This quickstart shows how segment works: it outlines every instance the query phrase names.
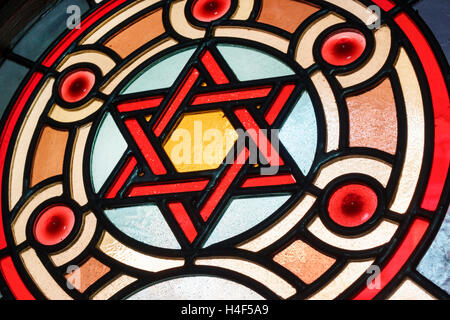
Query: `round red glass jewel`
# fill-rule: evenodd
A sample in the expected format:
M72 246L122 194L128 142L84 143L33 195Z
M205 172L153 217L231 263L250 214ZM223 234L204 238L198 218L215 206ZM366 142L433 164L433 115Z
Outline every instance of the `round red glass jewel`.
M73 212L69 207L61 205L57 205L45 209L38 217L34 226L34 235L37 241L44 245L50 246L55 245L65 240L72 230L75 223L75 216Z
M326 38L322 46L321 52L323 59L331 65L340 66L345 66L357 60L363 53L366 47L366 40L364 36L360 31L353 29L345 29L334 32Z
M194 17L198 20L204 22L210 22L218 19L224 16L229 10L231 6L231 0L196 0L193 5L192 9L192 13Z
M328 205L328 212L331 219L336 223L344 227L354 227L362 225L370 219L376 211L378 204L378 198L376 193L370 188L361 184L351 184L338 188L331 196Z
M94 86L96 78L94 73L92 71L85 69L80 70L75 70L67 74L61 81L59 88L59 94L63 100L69 103L73 103L78 102L85 98L90 92Z

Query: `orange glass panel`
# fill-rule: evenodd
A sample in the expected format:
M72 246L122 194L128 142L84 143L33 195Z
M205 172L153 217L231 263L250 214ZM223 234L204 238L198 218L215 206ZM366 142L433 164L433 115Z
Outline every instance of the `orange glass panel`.
M66 275L66 279L79 291L83 293L93 284L111 270L109 267L103 264L95 258L91 257L78 269L69 274Z
M318 11L318 7L312 5L302 1L284 0L264 0L262 3L262 7L261 12L257 21L263 23L274 25L287 31L293 33L301 23L311 15Z
M284 250L279 253L274 257L274 261L278 263L293 273L303 281L308 284L312 283L322 275L333 265L336 260L321 253L305 243L299 240L297 240Z
M64 156L69 135L68 131L54 129L50 127L44 127L41 133L36 150L33 163L31 175L31 187L46 179L63 173L63 168Z
M124 29L115 35L106 42L105 45L118 53L123 58L127 56L151 40L164 33L164 28L162 20L162 8L151 13L140 20Z
M389 79L386 79L375 88L363 94L347 98L347 102L349 114L350 131L349 138L351 147L369 147L377 149L393 154L395 153L397 142L397 122L395 102L391 85Z

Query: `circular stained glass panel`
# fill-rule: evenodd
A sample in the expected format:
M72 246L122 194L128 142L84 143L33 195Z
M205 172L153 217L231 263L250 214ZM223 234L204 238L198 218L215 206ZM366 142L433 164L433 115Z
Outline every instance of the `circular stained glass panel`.
M0 67L0 81L6 82L0 148L1 185L0 210L0 293L6 298L13 299L302 299L449 298L445 292L422 275L417 267L438 231L448 208L449 126L448 65L429 31L411 7L391 0L312 1L199 1L187 0L165 1L79 1L69 7L67 1L60 1L30 23L24 33L13 39Z

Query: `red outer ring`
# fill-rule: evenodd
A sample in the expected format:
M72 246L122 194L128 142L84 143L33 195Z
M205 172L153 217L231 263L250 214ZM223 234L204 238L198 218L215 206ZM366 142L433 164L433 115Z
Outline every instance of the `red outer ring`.
M421 206L424 209L432 211L436 210L443 191L448 173L450 160L450 156L446 149L444 142L448 138L449 134L447 129L450 122L448 108L450 101L445 81L435 55L422 32L408 15L402 12L394 18L399 27L401 28L412 44L418 55L424 68L431 92L434 112L435 128L435 146L431 172L426 190ZM430 222L423 219L417 218L411 225L406 235L392 257L388 262L376 279L380 281L380 287L371 290L366 287L353 299L362 300L366 300L373 299L394 277L402 268L406 263L419 244L428 229ZM386 5L386 0L372 0L377 4L384 9L383 5ZM442 118L444 122L439 128L438 125Z
M8 286L11 290L13 294L17 299L22 300L35 300L34 296L30 293L25 284L24 284L17 271L11 257L9 256L0 259L0 270L4 277L6 281Z
M430 222L421 218L417 218L413 222L399 246L395 251L393 257L388 262L374 281L374 282L379 281L380 286L375 288L369 289L366 285L364 288L353 300L370 300L376 297L376 296L395 276L402 268L414 251L425 234L429 226Z
M391 0L371 0L375 3L385 11L388 11L394 8L395 7L395 3Z
M29 81L20 95L11 112L8 118L0 137L1 144L0 145L0 171L2 174L0 174L0 186L3 185L3 173L5 172L5 162L8 148L14 129L21 114L28 100L43 76L41 73L34 73L31 77ZM0 250L6 248L7 245L4 232L3 223L3 214L0 214ZM3 198L0 194L0 211L3 207Z
M15 128L28 100L33 93L43 77L42 73L36 72L31 75L29 82L25 86L18 99L10 112L0 136L0 186L2 186L7 152ZM64 53L70 45L88 29L93 24L112 10L127 0L112 0L107 2L81 22L80 29L73 29L51 52L44 60L42 64L47 67L51 67ZM34 298L20 278L16 269L10 257L6 257L1 260L0 268L3 276L15 298L19 300L32 300ZM0 215L0 250L7 248L4 229L3 220L3 198L0 194L0 210L2 211Z
M445 81L436 58L426 39L415 23L404 13L400 13L395 19L400 28L404 31L418 54L424 68L431 92L435 119L435 124L439 121L439 117L444 115L448 117L449 98ZM373 299L393 278L401 269L415 250L428 229L429 225L428 221L419 218L414 220L400 245L379 275L382 281L379 289L369 290L365 287L354 299ZM422 205L424 209L435 211L443 191L448 169L449 157L442 142L447 133L443 128L436 128L435 135L435 147L431 173ZM26 103L43 77L43 74L36 72L30 78L11 111L0 136L0 172L4 173L6 154L15 128ZM83 21L80 29L73 29L52 51L43 62L44 66L50 67L83 32L90 26L113 9L127 0L111 0L103 5ZM0 267L2 274L16 299L21 300L35 299L20 279L10 257L5 257L0 260ZM0 250L7 247L2 218L3 212L0 216ZM385 10L389 10L393 8L392 0L371 0ZM0 174L0 186L3 186L3 174ZM2 195L0 195L0 209L3 208ZM448 161L443 165L436 162L443 160Z
M434 156L430 175L421 207L426 210L432 211L436 210L443 191L450 164L450 154L447 150L447 146L450 141L450 111L449 113L450 101L448 91L442 72L435 56L425 37L410 17L404 13L401 13L394 18L396 22L407 36L415 49L423 66L430 88L435 120L435 129Z

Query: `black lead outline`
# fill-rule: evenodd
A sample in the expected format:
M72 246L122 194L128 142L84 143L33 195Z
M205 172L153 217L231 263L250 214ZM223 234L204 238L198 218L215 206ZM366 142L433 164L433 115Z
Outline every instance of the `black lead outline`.
M450 199L444 195L450 192L450 180L448 176L438 210L433 214L419 208L421 199L430 169L432 160L428 153L424 158L422 171L409 214L398 218L403 224L391 243L399 241L407 230L408 226L415 217L421 217L431 221L430 227L413 255L399 273L376 298L385 298L406 277L410 277L438 298L449 299L448 295L417 272L415 268L436 234L443 219ZM393 39L402 39L397 42L393 42L394 50L390 54L388 61L394 61L396 53L400 44L404 47L412 61L421 85L425 108L426 126L426 149L431 150L434 144L433 133L433 112L427 80L420 62L412 46L391 17L404 10L418 25L427 38L436 55L441 68L448 81L449 67L439 46L432 34L411 6L415 1L402 1L402 4L387 13L382 12L382 23L387 23L391 29ZM210 268L196 267L197 272L191 268L186 268L185 274L212 274L234 280L255 290L267 298L278 298L266 288L254 280L226 270ZM77 260L81 263L85 257L92 255L110 266L112 270L95 284L83 295L74 290L69 293L75 298L87 299L97 289L117 275L118 270L126 268L102 254L95 248L90 246ZM150 276L146 273L130 268L128 274L147 278L147 280L140 280L115 295L113 298L124 298L138 289L170 277L180 276L179 269L166 271ZM38 298L44 298L21 265L16 250L25 248L26 243L15 250L11 245L11 235L7 233L8 248L0 251L1 255L11 254L20 275L32 293ZM397 78L393 68L386 69L386 65L383 71L371 82L364 84L374 86L387 74L391 80L397 105L399 124L404 122L404 106L400 103L402 96ZM52 68L45 68L39 63L55 45L51 45L36 64L12 53L7 53L5 57L31 68L26 79L36 71L46 73L46 77L41 80L41 85L49 75L57 77L58 73ZM292 297L293 299L306 297L330 280L332 274L339 271L345 262L345 258L340 258L333 267L303 292ZM274 249L275 253L283 249L293 238L306 240L295 227L284 239L280 239L269 249ZM340 93L337 98L341 116L345 115L345 106L343 97L348 94L356 94L360 91L369 90L360 84ZM367 277L363 275L355 284L337 298L346 299L355 295L363 285ZM376 251L379 256L376 262L383 266L395 248L392 244L390 248L380 248ZM330 8L334 11L344 16L350 21L356 21L350 14L332 5L319 0L310 0L326 8ZM263 265L267 265L267 259L271 263L271 255L268 248L260 252L259 257L252 257ZM52 178L25 192L23 198L18 205L33 192L47 183L61 181L62 176ZM328 10L322 9L304 22L293 35L294 38L300 34L300 30L310 21L320 15L324 14ZM401 152L401 143L405 137L405 128L400 125L399 130L397 154ZM346 146L347 140L341 135L340 145L344 150L332 153L336 156L350 151ZM334 91L338 92L339 86L329 73L324 72ZM0 285L6 298L13 298L1 276ZM64 266L60 269L52 267L48 260L43 259L46 265L55 276L60 273ZM249 20L254 22L260 7L260 1L258 1ZM333 255L334 251L314 243L314 246L323 252ZM280 267L278 271L286 279L291 281L292 275ZM279 29L265 24L263 28L272 32L285 34ZM6 206L4 201L4 223L11 223L12 215L6 216ZM317 154L323 161L328 161L333 155ZM298 288L304 288L297 277L290 283L298 285ZM400 175L399 166L394 166L393 177ZM89 15L98 5L90 0L91 11L84 15ZM91 245L97 242L100 230L99 226ZM7 109L11 110L13 102L18 98L18 90ZM401 163L401 157L390 158L390 162ZM250 257L253 255L246 252L237 252L239 256ZM345 116L341 121L341 127L348 126ZM386 213L391 220L396 220L396 215L392 213ZM386 189L392 191L394 177ZM96 50L105 50L103 46L93 45ZM318 69L317 65L306 71L310 73ZM3 187L2 197L6 195L7 183ZM125 3L114 10L116 12L129 4ZM111 55L116 62L120 62L118 55ZM179 38L173 31L168 30L172 37ZM291 57L295 48L290 47L288 52ZM317 195L319 190L312 188L310 192ZM317 104L317 98L312 95L313 105ZM365 4L374 4L367 0L359 0ZM6 164L4 175L9 171L9 164ZM76 45L72 44L67 52L75 49ZM363 148L369 154L373 154L373 150ZM262 26L250 21L247 25ZM311 219L313 210L304 220ZM23 112L18 123L22 122L25 112ZM74 132L72 128L69 136L73 139ZM128 23L137 17L132 17L123 24ZM7 157L11 157L12 151L10 147ZM27 81L24 80L20 87L23 88ZM56 280L65 281L60 275ZM7 111L1 123L6 121ZM13 139L18 135L16 127ZM71 148L67 148L67 157ZM148 9L155 10L156 6ZM53 124L55 128L62 128ZM60 38L53 43L58 43ZM29 108L29 102L25 109ZM40 132L37 127L36 132Z

